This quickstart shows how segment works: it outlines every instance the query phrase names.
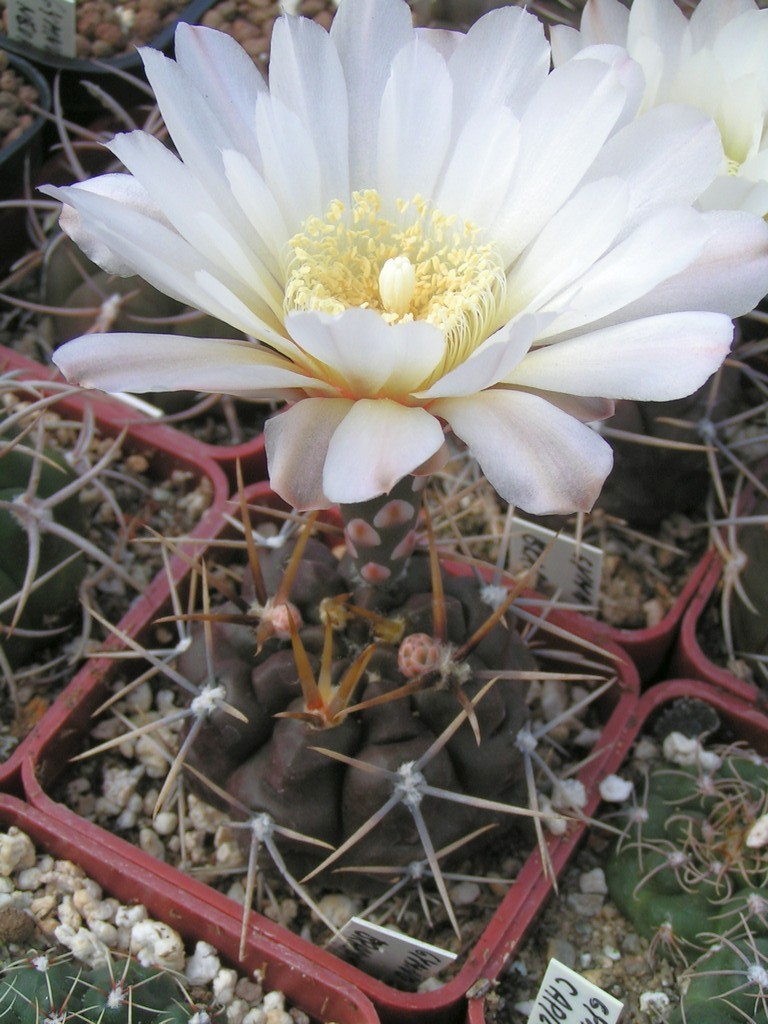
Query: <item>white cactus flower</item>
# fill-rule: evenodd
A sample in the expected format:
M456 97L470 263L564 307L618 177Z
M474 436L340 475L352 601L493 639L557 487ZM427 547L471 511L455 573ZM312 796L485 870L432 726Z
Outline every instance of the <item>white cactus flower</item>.
M129 169L64 188L44 188L65 204L61 225L105 270L141 275L160 290L225 321L255 341L95 334L73 340L54 357L67 378L110 391L205 390L290 403L265 426L269 470L274 490L299 510L362 501L387 493L402 478L440 463L447 429L465 442L500 495L534 514L591 508L612 465L611 448L587 423L612 413L612 399L673 399L692 393L717 369L732 343L731 317L754 308L768 281L768 226L742 212L701 213L693 206L717 175L723 156L719 134L709 118L682 105L634 119L642 97L642 74L623 51L572 61L550 73L550 50L538 20L516 6L491 11L465 34L415 30L404 0L343 0L329 33L307 19L284 17L274 26L268 87L243 50L227 35L183 24L176 30L176 61L148 48L141 55L178 155L142 131L117 136L108 147Z
M687 103L712 117L720 130L724 151L720 174L699 200L704 208L748 209L762 216L768 215L768 10L760 10L754 0L701 0L688 19L673 0L633 0L630 10L618 0L587 0L579 31L560 25L552 29L553 60L557 66L587 47L603 44L625 46L630 56L642 66L646 81L641 111L667 103Z

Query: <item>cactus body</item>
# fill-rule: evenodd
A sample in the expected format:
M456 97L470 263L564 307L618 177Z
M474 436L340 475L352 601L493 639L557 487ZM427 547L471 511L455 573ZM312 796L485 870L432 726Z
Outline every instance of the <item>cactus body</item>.
M393 775L404 771L396 785L407 786L419 780L407 776L407 766L417 762L462 709L450 680L437 674L406 696L348 715L325 729L300 717L272 718L277 712L301 712L303 704L294 654L287 641L272 637L256 654L252 628L213 623L212 662L215 682L226 689L225 700L243 713L247 723L216 710L199 730L186 758L191 766L255 815L267 812L278 824L337 848L359 829L393 796ZM527 716L523 683L503 679L487 693L475 711L482 741L480 747L467 721L422 769L426 786L501 802L519 802L523 772L516 737ZM333 641L335 683L372 638L371 613L387 623L402 622L402 637L436 635L428 559L415 555L394 597L363 585L354 590L347 604L367 610L368 618L349 612L341 616ZM320 602L352 590L341 566L325 545L310 539L289 594L304 623L298 633L313 671L321 664L325 632L321 622ZM393 807L338 863L345 865L405 865L424 858L422 840L406 800ZM487 670L532 669L536 665L513 628L498 622L455 670L462 678L459 688L470 701L486 681L474 675ZM450 676L450 657L491 614L474 579L445 577L442 603L446 624L442 647ZM510 817L415 793L435 850L492 821L507 823ZM353 701L367 701L396 691L414 678L400 672L397 643L381 641L370 658ZM327 850L282 837L279 849L296 875L312 871L327 855ZM203 685L208 677L204 632L201 627L179 662L179 670L194 684ZM262 569L269 593L274 593L291 553L290 545L264 555ZM366 888L357 872L336 874L333 881L354 888ZM314 748L329 749L379 770L340 763ZM206 791L204 796L237 818L232 806ZM246 573L241 593L249 601L251 584Z
M684 991L680 1006L676 1007L669 1020L669 1024L742 1024L746 1021L768 1021L768 937L751 942L741 941L732 945L718 943L695 964L687 977L683 978Z
M681 1003L670 1018L670 1024L741 1024L745 1021L768 1020L768 840L768 762L744 748L730 747L709 749L707 766L659 768L651 772L642 814L632 811L632 825L618 842L605 868L610 896L637 929L670 955L692 961L681 977Z
M61 456L47 448L40 454L18 447L0 451L0 548L3 552L3 563L0 572L0 602L5 602L21 592L30 555L30 543L23 507L25 501L37 502L53 496L77 477ZM43 528L40 532L39 553L36 578L61 566L42 586L29 592L24 601L23 611L16 621L18 627L31 630L42 630L55 624L56 617L70 608L77 599L78 588L86 572L85 560L73 544ZM85 529L87 518L76 493L53 506L49 513L56 522L78 533ZM12 665L18 664L34 645L29 638L11 635L3 638L3 649ZM40 472L33 497L26 494L33 467ZM15 615L15 605L0 620L8 625Z
M69 956L53 959L40 955L10 966L0 973L0 1023L5 1024L41 1024L54 1020L63 1024L193 1024L214 1024L216 1011L203 1009L190 1002L176 976L157 968L143 966L131 958L115 957L106 965L90 967L75 963Z

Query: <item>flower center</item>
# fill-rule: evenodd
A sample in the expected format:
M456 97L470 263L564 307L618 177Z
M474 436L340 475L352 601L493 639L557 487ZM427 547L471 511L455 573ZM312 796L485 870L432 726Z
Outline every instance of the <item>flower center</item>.
M376 309L389 324L423 319L441 329L446 339L446 360L443 372L462 362L495 327L506 283L503 261L493 245L482 240L480 231L475 225L440 211L421 197L397 201L392 211L384 212L381 197L374 189L355 193L349 209L339 200L332 202L323 217L309 217L288 244L285 269L285 312L314 310L335 314L353 306Z

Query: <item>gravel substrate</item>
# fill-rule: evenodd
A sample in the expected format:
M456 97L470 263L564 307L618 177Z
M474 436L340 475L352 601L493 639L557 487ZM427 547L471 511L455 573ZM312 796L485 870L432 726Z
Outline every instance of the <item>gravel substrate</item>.
M161 967L176 973L191 1002L200 1007L199 1022L215 1019L231 1024L309 1024L309 1018L303 1011L286 1008L283 993L264 991L260 975L245 977L221 961L215 949L207 942L198 942L190 950L176 931L164 922L153 920L141 904L124 905L108 895L75 864L37 851L30 837L14 826L0 833L0 966L31 956L30 951L55 955L68 950L77 962L93 967L108 962L112 953L132 954L143 966Z

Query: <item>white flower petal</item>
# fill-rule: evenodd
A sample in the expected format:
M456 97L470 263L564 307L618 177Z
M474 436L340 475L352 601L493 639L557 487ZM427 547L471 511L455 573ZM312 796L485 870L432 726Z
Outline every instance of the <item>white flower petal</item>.
M580 60L571 62L552 72L527 109L521 121L521 139L515 179L497 229L510 244L508 260L522 251L572 193L591 165L624 110L626 95L616 69L597 61Z
M583 14L582 31L588 44L603 42L624 45L626 40L629 18L629 12L625 6L617 0L589 0Z
M290 235L274 196L264 180L252 163L241 153L231 150L222 154L226 176L234 198L245 215L249 223L266 246L273 260L277 263L277 256L283 249Z
M296 233L307 216L324 214L328 199L323 194L323 180L320 160L311 134L298 117L275 98L263 96L259 98L256 110L256 123L262 148L264 180L274 196L289 232Z
M650 111L624 128L606 143L588 172L587 180L597 180L602 177L615 175L623 178L628 184L634 219L647 216L656 208L677 202L692 203L698 198L717 173L722 161L722 144L716 127L709 117L694 109L674 104L666 104Z
M256 97L267 90L266 82L251 58L230 35L199 26L192 26L182 22L177 27L174 42L175 56L188 81L193 82L217 122L224 130L229 140L229 148L236 148L258 163L259 149L255 134L255 113Z
M433 404L433 411L447 420L454 432L467 444L488 479L502 497L511 503L533 514L551 514L591 509L612 466L612 450L594 431L540 397L519 390L488 390L473 397L441 400Z
M622 318L631 319L652 313L688 310L701 310L725 313L732 318L751 311L768 291L768 226L762 219L742 211L712 211L702 215L710 226L711 233L699 257L684 270L667 280L622 311Z
M541 317L524 316L502 328L484 342L469 358L442 377L427 390L415 393L420 399L429 401L436 398L457 397L470 395L489 387L508 377L530 349L531 343L541 327Z
M244 397L279 400L281 393L307 387L318 388L317 382L298 373L290 363L252 343L229 340L154 334L89 334L68 342L55 352L53 360L67 379L88 388L96 388L106 391L164 392L174 390L232 394Z
M350 188L354 190L370 187L375 178L377 161L378 113L392 62L397 52L413 38L414 31L410 9L402 0L344 0L334 18L331 29L331 39L337 48L346 79L349 102Z
M552 63L555 68L574 58L584 45L582 32L570 26L562 25L553 25L550 29L550 36Z
M635 322L623 323L532 351L507 380L516 385L588 396L598 395L613 399L669 400L687 396L700 387L718 368L729 351L733 335L733 325L726 316L713 313L679 313L646 318Z
M327 507L333 503L323 492L323 470L330 440L339 424L348 413L353 404L352 400L339 398L306 398L269 419L265 425L265 443L270 481L273 488L289 505L301 511Z
M112 250L104 241L89 230L87 217L85 221L73 201L73 194L65 189L49 186L41 186L40 192L62 202L63 206L59 222L62 229L83 251L91 260L108 273L120 276L129 276L136 273L135 267L119 253ZM90 193L108 198L119 205L157 222L165 227L169 226L166 216L157 206L146 190L131 174L116 173L101 176L70 186L79 193Z
M452 30L418 27L415 34L430 45L447 61L451 58L463 41L465 37L464 33Z
M620 178L601 180L584 187L557 212L514 266L507 278L507 307L518 311L533 306L540 308L582 275L601 257L623 229L628 203L628 189Z
M195 83L180 65L152 47L146 47L140 51L147 77L154 91L165 123L179 156L212 195L219 193L224 183L221 153L224 149L239 148L229 137L226 123L219 118L219 110L212 109L198 90ZM243 124L242 134L250 132L255 142L251 124Z
M323 176L323 206L335 198L345 197L349 191L348 141L348 109L346 84L337 52L327 32L308 18L279 18L275 24L271 41L269 86L272 94L297 116L312 136L314 148L320 157L320 169Z
M644 221L626 238L593 264L572 286L552 300L553 308L567 310L556 318L542 334L546 337L573 330L581 330L625 307L640 297L648 294L659 284L688 267L700 256L711 230L703 215L687 207L677 207L661 211Z
M208 261L166 224L134 205L123 205L122 196L115 199L112 193L104 195L81 186L48 189L48 193L58 198L78 212L80 236L89 240L88 252L95 252L99 245L108 256L107 264L120 265L129 273L138 273L152 285L171 297L190 304L220 318L221 309L200 306L195 276ZM242 329L241 324L233 324L237 329ZM253 333L249 327L245 333Z
M690 23L690 29L694 49L702 47L713 41L727 24L741 15L755 10L754 0L701 0L691 12Z
M519 122L506 107L500 106L476 114L465 123L451 153L436 192L436 205L442 210L450 210L465 219L482 226L488 226L493 224L514 176L519 144Z
M373 397L379 394L407 394L417 389L433 372L445 355L445 341L439 329L429 323L417 321L388 325L374 309L351 308L340 314L298 313L288 315L287 328L302 352L328 367L344 392L356 397Z
M458 132L469 118L500 105L508 106L519 117L546 78L549 68L549 50L541 24L518 7L508 6L490 11L473 25L450 59L449 69L455 85L455 126Z
M645 65L643 58L652 48L659 53L661 66L672 67L682 59L690 55L691 43L687 18L672 0L642 0L631 7L627 35L627 49Z
M329 499L340 504L364 501L389 492L396 483L426 462L441 449L444 441L443 429L438 421L424 409L408 407L385 399L356 401L335 431L330 442L323 475L323 490Z
M397 53L392 63L391 73L382 95L378 135L378 189L384 197L409 199L416 195L431 196L450 140L452 113L452 84L443 58L420 37L416 37Z
M282 289L275 276L275 262L266 246L251 232L241 233L242 221L235 223L228 222L225 212L216 205L216 199L202 188L186 166L180 161L157 139L144 132L117 135L108 146L111 150L146 188L154 201L178 232L197 251L207 253L230 275L248 285L257 300L256 310L264 318L269 316L264 307L268 308L274 317L280 317L282 312Z

